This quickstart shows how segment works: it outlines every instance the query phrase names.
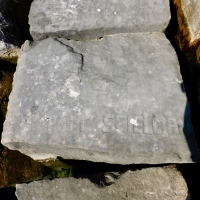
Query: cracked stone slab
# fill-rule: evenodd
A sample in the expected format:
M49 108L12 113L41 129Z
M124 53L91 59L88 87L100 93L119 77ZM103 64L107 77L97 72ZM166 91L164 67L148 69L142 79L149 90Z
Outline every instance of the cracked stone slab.
M111 185L106 187L101 188L96 185L89 180L85 178L85 179L66 178L62 179L55 179L51 181L47 180L18 185L16 187L16 194L19 200L35 199L40 200L46 199L51 200L55 199L58 200L66 200L77 199L82 200L95 199L99 200L122 199L130 199L139 200L143 199L154 200L158 200L162 199L169 200L173 199L176 200L185 200L187 197L188 191L186 183L184 179L179 172L175 168L165 167L159 167L155 168L150 168L139 170L133 171L129 171L125 172L122 176Z
M125 1L117 0L104 0L98 1L86 0L88 1L80 0L58 0L60 1L52 0L35 0L32 4L29 16L30 32L34 40L40 40L45 38L48 36L53 36L76 40L90 40L99 38L105 35L109 35L121 33L146 32L160 32L164 31L168 24L170 19L170 15L169 0L144 0L140 1L136 0L123 0Z
M173 0L177 10L177 15L178 19L179 29L177 36L178 41L181 48L186 48L195 46L200 43L200 5L198 0Z
M37 42L25 42L18 63L17 70L14 77L13 90L10 96L7 114L2 137L2 143L12 149L18 150L36 159L60 156L67 159L89 160L91 161L123 164L140 163L183 163L192 162L199 157L190 118L190 108L185 95L176 53L163 33L147 33L143 34L128 34L105 36L102 40L89 42L71 41L64 39L56 39L50 38Z

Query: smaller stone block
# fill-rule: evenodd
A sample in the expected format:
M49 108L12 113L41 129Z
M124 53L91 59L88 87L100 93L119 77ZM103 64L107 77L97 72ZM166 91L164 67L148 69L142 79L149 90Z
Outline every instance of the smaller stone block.
M47 0L35 0L32 4L29 16L30 32L34 40L40 40L45 38L48 36L53 36L76 40L90 40L99 38L105 35L109 35L121 33L146 32L162 32L168 25L170 18L170 14L169 1L165 0L144 0L140 1L136 0L103 0L99 1L87 0L88 1L80 0Z
M97 186L89 180L87 178L83 179L68 178L60 179L55 179L51 181L48 180L44 181L33 182L29 184L25 184L17 185L17 189L16 194L19 200L35 199L40 200L48 199L49 200L70 200L74 199L83 200L93 199L98 200L125 199L129 199L140 200L144 199L153 200L186 200L188 192L187 186L184 179L181 175L176 168L166 167L162 168L151 168L133 171L128 171L121 176L118 180L115 180L113 184L109 186L101 188ZM108 174L105 178L106 179L110 177Z

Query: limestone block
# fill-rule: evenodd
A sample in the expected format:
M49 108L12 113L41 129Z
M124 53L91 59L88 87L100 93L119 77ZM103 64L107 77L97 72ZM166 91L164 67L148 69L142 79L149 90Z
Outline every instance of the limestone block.
M35 199L40 200L46 199L51 200L68 200L77 199L82 200L95 199L99 200L122 199L130 199L139 200L143 199L154 200L158 200L162 199L169 200L173 199L176 200L184 200L187 198L188 190L185 181L179 172L175 168L165 167L163 168L159 167L157 168L150 168L139 170L133 171L129 171L125 172L122 176L111 185L103 188L97 186L89 180L85 178L85 179L66 178L62 179L55 179L51 181L43 181L33 182L29 184L25 184L17 185L16 194L19 200Z
M48 36L54 36L76 40L87 40L96 39L108 35L122 33L145 32L164 31L168 24L170 19L169 0L144 0L140 1L136 0L103 0L99 1L87 0L88 1L80 0L48 0L50 1L42 0L36 0L32 3L29 16L30 32L34 40L40 40L45 38Z
M11 94L2 138L2 143L12 149L16 149L36 159L48 158L59 156L68 159L88 160L92 161L123 164L140 163L185 163L194 161L194 155L199 160L199 156L190 118L190 111L189 104L182 88L183 84L181 78L178 60L172 46L163 33L145 33L141 34L126 34L107 36L98 41L82 42L63 39L54 39L50 38L37 42L26 42L23 47L18 64L17 70L14 77L13 90Z

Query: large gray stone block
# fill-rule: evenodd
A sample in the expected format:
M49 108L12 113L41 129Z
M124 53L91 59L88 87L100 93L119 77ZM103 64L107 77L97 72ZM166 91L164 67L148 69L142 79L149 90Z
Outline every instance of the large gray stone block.
M179 163L192 162L192 153L196 153L197 149L190 119L190 111L185 94L182 90L182 82L177 55L163 33L146 33L144 34L127 34L108 36L99 41L87 42L71 41L63 39L55 39L49 38L39 42L30 43L27 41L23 47L14 78L13 90L11 94L2 139L2 143L12 149L16 149L36 159L45 158L58 155L67 159L75 159L124 164L137 163Z
M174 168L165 167L163 168L151 168L133 171L129 171L125 173L117 180L111 185L103 188L98 187L88 179L77 179L73 178L55 179L51 181L47 180L43 181L33 182L29 184L22 184L16 186L16 194L19 200L24 200L31 199L42 200L46 199L51 200L71 200L75 199L82 200L94 199L99 200L110 200L127 199L142 200L146 199L151 200L184 200L187 198L188 190L185 181L179 172ZM110 175L105 173L105 179L112 178L112 173Z
M98 1L86 0L47 0L35 0L32 4L29 16L30 32L34 40L38 40L46 38L48 36L56 36L69 39L78 40L89 40L94 39L108 35L120 33L123 33L164 31L168 24L170 19L170 15L169 0L140 0L142 1L134 0L104 0Z

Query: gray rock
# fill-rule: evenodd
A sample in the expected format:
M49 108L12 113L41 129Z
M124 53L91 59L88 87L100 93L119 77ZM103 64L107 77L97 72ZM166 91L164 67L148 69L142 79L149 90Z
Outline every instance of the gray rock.
M56 36L69 39L78 40L89 40L94 39L108 35L123 33L164 31L168 24L170 19L170 15L169 0L144 0L140 1L136 0L104 0L98 1L86 0L88 1L80 0L58 0L60 1L52 0L47 1L45 0L35 0L32 4L29 16L30 32L34 40L40 40L45 38L48 36Z
M64 158L123 164L138 163L183 163L192 162L191 153L195 154L197 150L190 118L190 111L185 94L181 89L182 83L177 57L170 43L163 33L146 33L144 34L127 34L108 36L99 41L87 42L70 41L63 39L55 39L49 38L39 42L29 43L28 41L24 44L14 79L13 90L11 94L2 139L2 143L12 149L18 150L36 159L46 159L58 155Z
M163 168L151 168L134 171L129 171L125 173L117 180L112 185L102 188L99 187L87 179L79 179L71 178L57 179L50 181L49 180L43 181L33 182L29 184L22 184L16 186L16 194L19 200L35 199L40 200L46 199L51 200L73 200L71 199L86 200L90 199L105 200L128 199L141 200L145 199L152 200L186 200L188 191L185 181L178 171L174 168L165 167Z

